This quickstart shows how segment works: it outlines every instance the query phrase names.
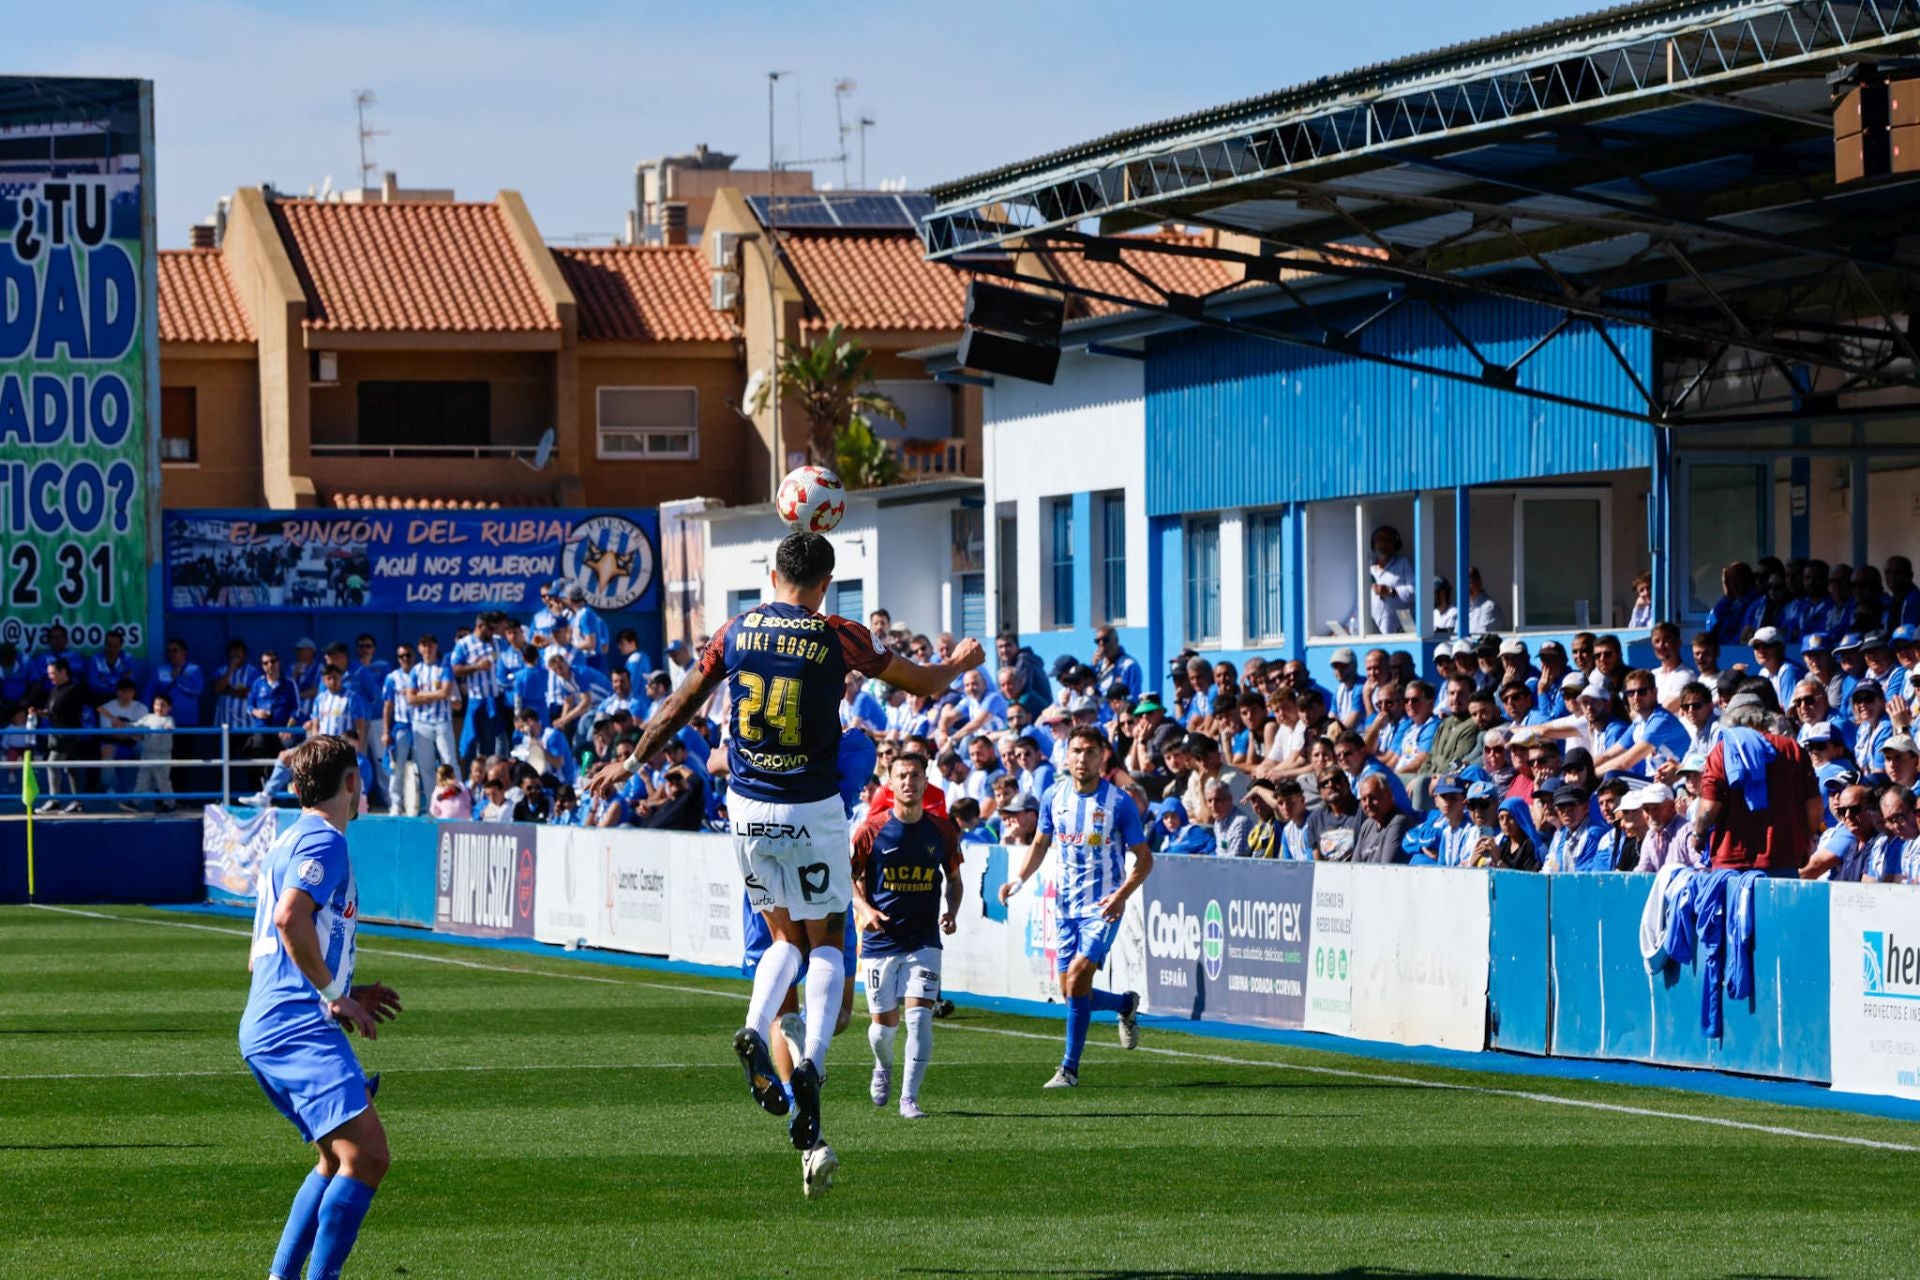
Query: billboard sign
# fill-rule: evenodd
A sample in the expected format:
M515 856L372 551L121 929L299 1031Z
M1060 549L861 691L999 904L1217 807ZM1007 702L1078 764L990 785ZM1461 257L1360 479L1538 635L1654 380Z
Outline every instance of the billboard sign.
M435 919L435 930L460 936L491 938L533 938L536 877L536 832L534 825L466 822L449 822L439 824Z
M169 511L165 517L166 598L168 611L288 610L455 611L497 608L527 616L540 607L540 588L558 579L583 586L588 604L601 614L659 610L661 593L657 571L658 513L635 509L598 511L361 512Z
M0 77L0 548L0 639L33 653L54 623L66 625L75 648L94 648L110 628L120 627L136 650L146 643L149 520L158 473L151 428L158 398L156 268L154 245L151 83L137 80Z
M1837 883L1831 886L1829 902L1831 1076L1833 1088L1920 1099L1920 894L1879 885Z
M1147 1002L1153 1012L1300 1028L1304 1020L1309 961L1309 935L1315 864L1193 857L1160 859L1144 887Z

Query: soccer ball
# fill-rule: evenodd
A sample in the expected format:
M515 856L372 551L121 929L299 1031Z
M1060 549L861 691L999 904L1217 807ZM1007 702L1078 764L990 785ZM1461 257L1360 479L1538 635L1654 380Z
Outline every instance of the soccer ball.
M838 475L827 468L809 465L794 469L782 481L776 499L776 513L792 530L825 534L835 528L844 516L846 507L846 491Z

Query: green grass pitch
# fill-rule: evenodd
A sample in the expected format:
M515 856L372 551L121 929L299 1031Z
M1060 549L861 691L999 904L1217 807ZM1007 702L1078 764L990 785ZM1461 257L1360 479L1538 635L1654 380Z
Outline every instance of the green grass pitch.
M1120 1052L1110 1023L1096 1024L1079 1091L1041 1091L1059 1053L1059 1023L968 1011L940 1024L918 1124L869 1105L862 1012L831 1055L825 1124L845 1163L830 1197L807 1203L782 1125L750 1106L727 1044L744 1011L744 983L363 934L359 974L399 987L408 1010L361 1054L385 1078L379 1102L396 1157L348 1270L358 1277L1064 1277L1920 1275L1920 1228L1911 1197L1920 1168L1920 1125L1671 1091L1454 1071L1146 1030L1140 1051ZM0 1277L262 1277L309 1154L244 1071L233 1038L246 988L244 921L113 907L91 914L0 908Z

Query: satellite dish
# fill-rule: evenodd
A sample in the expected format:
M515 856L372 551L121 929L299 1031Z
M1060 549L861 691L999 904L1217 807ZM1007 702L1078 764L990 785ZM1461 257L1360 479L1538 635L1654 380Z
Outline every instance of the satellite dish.
M555 429L549 428L542 435L536 445L531 462L522 456L521 461L537 472L544 471L551 462L556 439Z
M769 379L768 369L762 368L753 371L748 380L743 394L740 411L742 416L751 418L758 407Z

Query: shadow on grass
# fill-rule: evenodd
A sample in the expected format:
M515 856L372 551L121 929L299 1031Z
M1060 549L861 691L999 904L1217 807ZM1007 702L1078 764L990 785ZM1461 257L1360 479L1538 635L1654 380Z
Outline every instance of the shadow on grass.
M960 1118L998 1118L1083 1120L1198 1118L1207 1119L1275 1118L1298 1119L1359 1118L1357 1113L1218 1111L1113 1111L1065 1112L950 1110L942 1110L939 1114Z
M1063 1280L1439 1280L1442 1276L1454 1280L1491 1280L1487 1277L1459 1271L1432 1271L1362 1266L1329 1271L1250 1270L1240 1269L1210 1270L1181 1269L1173 1270L1106 1269L1088 1270L1005 1270L904 1268L902 1274L937 1276L954 1275L1014 1277L1035 1276L1059 1277Z
M0 1036L11 1035L86 1036L119 1035L208 1035L208 1028L152 1027L71 1028L34 1027L0 1028Z
M71 1143L0 1143L0 1151L50 1151L193 1149L212 1149L216 1144L207 1143L127 1142L123 1143L103 1142L75 1142Z

